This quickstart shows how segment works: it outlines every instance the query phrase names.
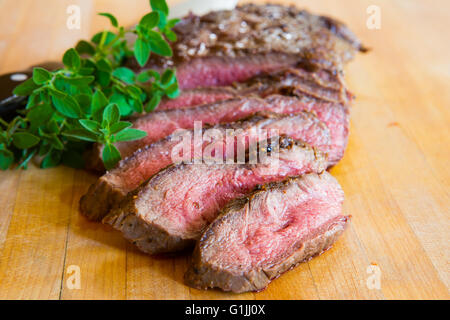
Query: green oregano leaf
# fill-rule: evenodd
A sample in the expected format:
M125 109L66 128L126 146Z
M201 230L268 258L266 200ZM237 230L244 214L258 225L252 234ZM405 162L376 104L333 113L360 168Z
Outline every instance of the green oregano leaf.
M132 84L135 82L135 76L134 72L130 69L125 67L122 67L115 69L112 74L117 78L125 82L125 83Z
M177 40L177 36L176 33L171 30L167 30L165 31L164 32L164 33L169 41L174 42Z
M113 103L114 104L109 104L105 109L103 113L103 121L104 121L110 125L111 125L119 121L120 117L120 113L119 109L117 105Z
M161 78L161 84L166 87L167 87L171 85L175 82L176 82L176 78L175 71L171 69L166 69Z
M165 0L150 0L150 4L153 11L161 11L166 16L170 15L169 14L169 8Z
M156 109L156 108L159 104L161 100L161 96L157 93L153 95L153 96L145 108L146 113L147 112L150 112Z
M175 82L166 89L166 94L170 99L174 99L178 97L180 94L179 86L177 82Z
M70 70L77 71L80 69L81 65L81 59L78 53L75 49L71 48L72 49L67 50L64 55L63 58L63 64Z
M36 84L41 85L51 80L52 76L50 72L42 68L38 67L37 67L33 69L33 80Z
M180 20L179 18L173 18L175 19L171 19L167 21L167 27L169 28L173 28Z
M91 112L93 119L97 121L101 121L102 119L103 111L104 107L108 104L108 100L102 91L98 89L94 94L92 100L91 108Z
M116 17L109 13L99 13L98 15L106 17L110 20L111 24L115 27L118 27L118 22L116 18Z
M110 103L112 103L117 104L121 116L126 116L130 115L133 111L133 110L128 101L127 97L123 94L119 92L115 92L110 98Z
M120 121L120 122L113 124L110 128L110 132L111 134L115 134L123 130L132 126L132 123L130 122Z
M141 20L139 24L141 26L148 29L152 29L158 25L160 17L159 13L156 11L154 11L144 16Z
M134 51L135 57L137 61L141 67L145 66L150 56L150 46L147 42L142 39L138 38L135 43L134 47Z
M33 108L28 112L27 117L31 124L30 129L34 129L38 128L47 123L53 114L54 112L53 108L48 104L44 103L40 105Z
M147 136L147 132L136 129L130 128L128 128L121 131L115 135L115 140L118 141L132 141L141 139Z
M150 40L150 45L151 51L152 51L159 55L168 57L173 55L172 49L171 48L168 43L164 40Z
M0 169L2 170L6 170L10 168L14 161L14 156L12 152L8 150L4 149L3 150L1 144L0 146Z
M52 94L52 100L53 104L58 112L67 117L76 119L80 117L81 115L81 110L79 105L77 101L72 97L68 95L66 95L62 98Z
M103 44L105 46L109 45L116 37L116 34L112 33L114 32L107 31L103 31L96 34L92 37L91 41L96 44L99 45L103 35L103 33L106 33L105 40Z
M97 121L86 119L82 119L78 121L80 122L80 124L87 130L95 134L100 134L101 125Z
M82 40L78 42L75 48L76 51L80 54L85 54L94 55L96 50L95 51L95 47L90 43L84 40Z
M28 149L34 146L39 143L40 139L34 135L31 134L26 132L18 132L13 134L12 139L13 137L13 143L17 148L22 149Z
M111 144L106 144L103 150L102 156L104 165L106 169L109 170L115 167L116 164L121 160L121 156L120 153L115 146Z
M40 86L35 83L32 77L16 87L13 92L14 95L21 96L26 96L30 95L34 91L40 87Z

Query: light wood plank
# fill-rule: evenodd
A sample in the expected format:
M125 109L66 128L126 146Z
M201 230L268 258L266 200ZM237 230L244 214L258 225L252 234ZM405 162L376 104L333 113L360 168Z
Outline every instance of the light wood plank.
M126 252L126 242L120 235L107 226L89 221L79 213L79 198L87 191L86 186L95 181L96 177L83 171L77 171L76 175L77 179L74 184L72 193L73 195L70 211L70 221L65 255L64 276L62 284L62 299L125 299L127 295ZM80 272L80 289L75 289L66 283L73 274L68 272L70 266L75 266L79 268Z
M67 231L74 179L72 170L62 167L55 169L43 171L33 167L27 171L21 173L20 183L13 213L0 259L0 299L59 299Z
M17 193L19 181L21 175L21 171L10 171L1 173L0 188L4 192L0 192L0 208L3 208L0 212L0 250L2 249L6 238L9 226L10 220L13 214Z
M127 298L135 300L148 299L162 300L167 299L190 299L189 288L183 284L183 276L187 266L187 256L183 255L174 258L162 257L151 257L139 251L130 243L127 248Z

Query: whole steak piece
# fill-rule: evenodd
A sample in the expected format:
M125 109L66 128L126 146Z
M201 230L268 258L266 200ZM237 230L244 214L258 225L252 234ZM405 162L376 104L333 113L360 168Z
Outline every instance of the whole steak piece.
M177 149L180 145L180 136L173 134L155 143L148 145L132 156L120 162L119 166L100 177L96 183L91 186L86 194L81 198L80 207L83 214L93 220L101 220L115 204L119 203L128 193L134 190L145 181L161 170L174 163L173 154L178 156ZM253 116L245 120L234 123L217 125L211 128L203 129L201 137L206 137L205 133L219 132L220 136L212 140L206 139L196 142L194 138L194 131L184 132L189 134L189 147L191 151L189 158L184 160L189 161L193 159L195 148L194 143L199 143L199 149L206 152L214 149L214 145L221 147L223 156L230 155L230 152L237 154L237 143L242 141L246 143L243 148L244 152L252 135L257 140L259 133L263 130L271 131L276 130L275 134L287 135L295 139L302 140L324 152L328 153L332 146L331 136L327 126L311 113L303 112L295 115L282 115L270 113L265 113ZM228 141L232 141L232 147L228 146ZM234 131L230 137L230 129Z
M185 275L185 282L190 286L201 289L216 287L237 293L262 290L274 279L298 264L320 254L331 247L344 230L349 218L341 214L344 194L337 181L328 172L320 174L309 174L299 178L294 178L281 183L269 185L247 197L232 202L226 206L219 217L207 228L196 245L190 267Z
M280 139L278 157L271 156L255 164L230 164L212 165L204 164L192 165L182 164L170 167L158 173L134 193L128 195L126 199L102 221L122 232L124 237L132 242L142 251L151 254L179 251L193 246L200 237L205 227L214 220L223 206L230 201L236 198L241 197L250 192L259 185L272 182L281 181L288 177L313 172L323 172L326 168L326 163L324 155L308 146L286 137ZM279 144L271 145L272 151Z
M174 28L178 39L172 46L174 54L172 58L164 58L154 55L147 66L154 69L176 67L180 88L187 89L200 87L229 85L236 81L243 81L262 72L270 72L284 67L302 65L311 69L320 68L332 70L340 70L342 64L351 59L358 50L365 50L359 41L345 25L331 18L314 15L291 6L246 4L233 10L214 11L202 16L189 15L182 19ZM135 62L131 61L130 66L137 68Z

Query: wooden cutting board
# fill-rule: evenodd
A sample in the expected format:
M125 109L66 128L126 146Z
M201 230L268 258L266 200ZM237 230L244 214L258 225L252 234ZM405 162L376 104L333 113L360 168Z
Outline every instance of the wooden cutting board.
M450 160L450 38L448 34L450 5L449 1L391 0L316 0L302 1L277 1L294 3L318 13L329 14L345 21L372 50L369 54L359 56L348 66L346 77L349 87L358 96L352 111L351 136L345 159L330 172L339 180L346 194L345 212L353 216L351 225L332 250L284 275L274 282L264 292L239 295L190 289L183 284L182 278L188 262L187 256L170 259L156 259L140 253L116 232L100 224L88 222L78 213L78 200L96 177L86 172L62 167L50 170L7 171L0 174L0 299L262 299L449 299L449 274ZM147 0L135 1L132 7L120 0L21 1L3 0L0 4L0 73L16 70L42 61L59 58L66 48L106 26L104 19L94 16L94 12L109 11L120 17L120 21L130 24L148 10ZM82 10L81 30L66 29L66 7L75 2ZM366 9L375 4L381 11L381 29L369 29L366 23L369 16ZM69 283L79 271L79 290Z

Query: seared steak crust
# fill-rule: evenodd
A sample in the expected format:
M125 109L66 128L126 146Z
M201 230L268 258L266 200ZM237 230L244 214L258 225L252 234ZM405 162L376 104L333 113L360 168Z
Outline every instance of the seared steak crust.
M122 232L125 238L136 244L139 249L150 254L178 251L192 246L200 236L203 230L217 215L221 207L231 200L244 195L252 190L260 184L283 180L287 177L312 172L321 172L327 168L324 155L308 146L292 140L286 137L280 140L279 162L273 157L268 158L269 163L222 165L210 165L204 164L190 165L182 164L170 167L160 172L154 176L136 192L128 195L126 199L102 221ZM278 164L277 168L273 167Z
M341 69L341 64L351 59L357 50L365 50L359 41L345 25L331 18L314 15L291 6L247 4L232 10L214 11L202 16L188 15L177 24L174 29L178 39L173 45L174 58L162 58L154 55L149 63L149 67L176 67L180 86L184 89L202 86L228 85L235 81L242 81L262 72L270 72L288 66L303 65L311 69L322 68L332 70Z
M226 291L241 292L262 290L270 281L302 262L306 261L330 248L343 231L349 218L341 215L341 208L343 200L343 192L335 179L326 172L319 175L311 174L268 186L244 198L231 202L205 231L195 248L190 267L185 275L185 280L188 285L201 289L217 287Z

